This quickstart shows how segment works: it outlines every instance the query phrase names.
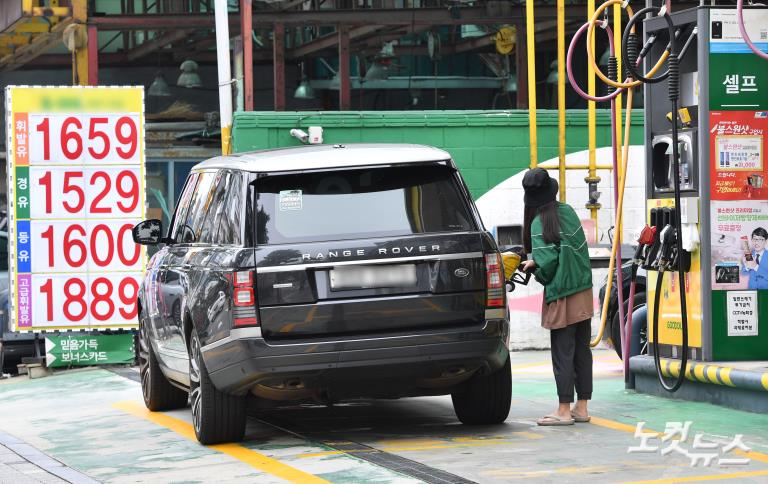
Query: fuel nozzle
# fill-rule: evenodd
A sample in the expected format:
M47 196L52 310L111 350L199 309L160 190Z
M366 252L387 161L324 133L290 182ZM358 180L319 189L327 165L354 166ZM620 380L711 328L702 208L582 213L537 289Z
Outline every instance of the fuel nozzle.
M642 230L638 239L638 244L633 262L634 266L639 266L643 264L645 259L645 252L646 248L652 245L656 237L656 227L646 225Z
M675 229L672 225L667 225L662 229L660 237L661 245L659 252L659 257L656 266L659 272L663 272L673 268L673 266L677 253L677 235Z
M515 247L505 247L501 252L505 276L505 278L508 292L512 292L517 284L527 285L531 277L531 272L522 273L521 264L527 260L527 255L522 247L517 246Z
M650 218L650 224L651 232L644 231L644 234L652 236L652 239L645 249L644 255L642 263L642 267L647 270L656 270L656 264L658 260L660 245L661 247L660 235L661 229L668 223L665 223L662 209L658 208L651 209Z

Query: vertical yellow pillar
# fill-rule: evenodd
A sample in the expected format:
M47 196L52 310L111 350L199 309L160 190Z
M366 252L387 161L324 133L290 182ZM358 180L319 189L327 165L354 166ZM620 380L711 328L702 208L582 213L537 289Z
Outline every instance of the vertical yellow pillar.
M558 33L557 48L558 70L558 137L559 159L559 168L560 202L566 203L566 136L565 127L566 110L565 84L566 80L565 67L565 9L564 0L558 0L557 5L557 25Z
M588 101L588 159L589 165L588 175L585 180L589 185L598 183L600 179L597 175L596 148L596 103L592 101ZM595 72L592 63L588 62L588 93L591 97L596 95L596 87ZM601 204L588 202L586 206L590 211L590 218L595 222L595 238L597 241L598 229L598 209ZM595 0L588 0L588 16L591 19L596 9L595 4ZM594 50L594 37L591 46L593 52Z
M622 55L621 57L622 46L621 42L622 38L622 10L621 5L614 5L614 14L613 29L615 49L618 65L617 63L618 80L623 82L622 65ZM615 148L617 151L617 160L619 160L617 167L618 173L616 179L621 180L624 161L622 157L622 148L621 144L623 123L622 125L622 96L620 93L616 99L616 133L617 145ZM618 243L621 243L622 229L621 224L616 228L615 232Z
M83 86L88 85L89 77L89 69L87 41L79 44L75 51L75 65L77 77L77 84ZM79 31L78 36L86 37L87 9L87 0L71 0L72 15Z
M536 111L537 107L536 98L536 74L535 41L534 0L526 0L526 31L528 79L529 111L530 157L530 167L534 168L538 165L537 152L537 120Z

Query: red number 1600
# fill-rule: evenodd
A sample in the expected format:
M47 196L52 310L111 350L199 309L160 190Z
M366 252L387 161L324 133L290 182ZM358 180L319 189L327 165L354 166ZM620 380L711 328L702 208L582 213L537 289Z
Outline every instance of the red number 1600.
M133 254L128 255L124 246L125 239L131 235L132 224L126 224L120 227L115 237L107 225L103 224L96 225L91 232L88 247L85 241L72 237L76 235L85 238L87 232L82 225L72 224L65 230L63 241L63 250L66 263L72 268L77 268L83 266L86 260L89 250L95 264L99 267L107 267L112 261L115 253L123 265L129 267L134 265L139 259L141 253L138 245L131 243L127 244L133 247ZM48 261L49 267L55 267L54 250L54 228L51 224L40 236L48 241ZM105 234L106 244L103 258L99 253L98 237L100 233ZM73 256L73 248L77 250Z

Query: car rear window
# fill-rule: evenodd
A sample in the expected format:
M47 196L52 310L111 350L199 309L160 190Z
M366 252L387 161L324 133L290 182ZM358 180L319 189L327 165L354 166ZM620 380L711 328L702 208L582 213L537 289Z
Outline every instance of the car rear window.
M461 195L458 176L454 168L443 165L431 164L405 167L385 167L297 174L280 174L261 177L255 182L257 202L256 225L257 244L278 244L460 231L476 230L468 204Z

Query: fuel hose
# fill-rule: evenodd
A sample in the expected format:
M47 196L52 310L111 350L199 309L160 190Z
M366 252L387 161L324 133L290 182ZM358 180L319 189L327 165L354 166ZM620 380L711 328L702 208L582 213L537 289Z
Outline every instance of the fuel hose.
M618 197L616 205L616 228L622 227L623 205L624 195L628 165L629 149L633 95L632 88L642 83L629 80L622 83L607 78L596 64L592 44L595 26L600 20L601 13L610 5L621 5L631 16L632 10L627 3L618 0L609 0L598 8L588 23L587 51L589 60L598 76L609 85L618 89L627 89L627 104L621 162L622 168L618 186ZM608 308L613 281L613 272L617 269L616 260L619 253L620 237L616 237L613 241L608 271L608 279L606 287L606 297L604 298L600 326L596 338L589 344L593 347L597 346L602 339L607 323ZM662 66L666 58L666 53L650 71L648 75L654 75ZM620 310L623 314L623 300L620 306ZM621 264L618 264L618 270L621 271ZM621 277L620 273L617 278Z
M642 85L642 80L635 80L627 82L618 82L605 75L597 64L592 45L594 38L594 29L602 14L609 6L618 5L625 9L630 17L634 17L634 13L627 1L617 0L609 0L598 7L589 22L587 33L587 52L589 61L593 67L597 76L604 82L610 86L617 88L624 88L626 89ZM646 76L653 76L659 70L666 60L670 51L666 49L664 53ZM668 73L663 74L668 76Z
M611 121L612 153L614 184L614 201L618 204L619 194L618 166L619 162L618 157L617 121L616 97L626 89L618 88L604 96L598 97L587 94L578 84L573 76L572 62L575 45L590 23L585 23L575 34L569 46L566 62L567 72L569 82L575 91L583 98L590 101L598 102L611 101ZM602 24L608 36L610 57L609 62L609 77L618 79L618 70L612 32L606 21ZM617 286L619 303L620 321L624 322L623 298L623 284L621 270L621 263L617 267ZM604 332L605 322L603 322L598 339L594 342L593 347L598 344ZM615 256L620 261L621 257L620 246ZM624 345L624 330L621 331L622 341L616 343ZM621 242L617 239L617 243Z
M569 83L579 96L589 101L600 102L611 101L611 118L614 183L614 195L615 201L618 207L619 199L623 200L623 195L619 194L618 165L617 153L618 149L618 141L616 137L617 114L615 100L619 94L626 91L626 88L618 88L604 96L592 96L586 93L578 84L573 74L572 64L576 44L591 23L587 22L574 34L567 53L567 72ZM616 241L615 253L612 257L609 269L609 277L606 294L610 294L615 260L617 284L618 307L621 329L621 341L616 343L621 344L623 354L627 354L629 346L625 328L625 320L629 322L634 300L634 285L630 286L629 308L630 313L624 316L623 275L621 271L621 241L619 237ZM609 44L609 71L608 76L613 79L618 77L612 31L606 21L601 21L601 27L607 32ZM610 297L605 297L601 322L597 338L590 343L594 347L599 343L603 336L607 321L607 304ZM639 65L655 41L655 37L650 37L637 57L634 65ZM651 71L651 75L659 69L659 64ZM628 364L625 360L625 374L628 374ZM686 42L686 46L690 45L693 36ZM630 82L632 78L627 78L626 83ZM626 163L623 170L627 169Z

